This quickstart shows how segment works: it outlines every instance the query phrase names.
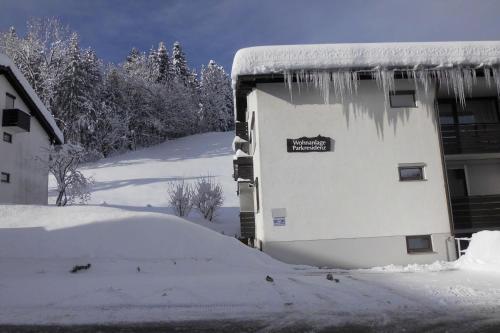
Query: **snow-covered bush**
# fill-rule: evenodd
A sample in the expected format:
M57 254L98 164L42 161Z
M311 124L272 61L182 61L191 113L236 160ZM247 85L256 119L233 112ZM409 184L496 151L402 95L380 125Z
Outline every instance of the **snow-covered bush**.
M193 196L193 191L192 186L183 179L182 180L171 182L169 182L168 187L169 204L174 210L176 215L181 217L188 216L192 208L193 204L192 200Z
M49 150L49 172L56 178L58 195L56 201L56 206L63 206L74 203L78 198L80 203L86 203L90 198L90 187L93 183L92 177L85 177L78 169L85 154L84 149L79 146L71 144L63 144L65 145L52 146Z
M222 206L224 200L223 195L223 189L221 185L215 181L213 177L209 176L199 178L194 186L194 193L192 202L194 207L198 209L205 219L212 221L215 215L216 210Z

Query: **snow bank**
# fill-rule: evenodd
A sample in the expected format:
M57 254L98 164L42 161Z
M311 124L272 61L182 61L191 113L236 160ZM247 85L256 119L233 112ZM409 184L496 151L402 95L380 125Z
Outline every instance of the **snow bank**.
M500 63L500 41L477 41L475 42L437 42L415 43L373 43L339 44L295 45L262 46L240 49L235 56L232 69L232 79L236 82L238 75L248 75L276 73L282 73L286 71L303 70L318 70L360 67L362 68L380 66L384 67L393 66L413 66L417 65L444 66L463 64L482 64L491 65Z
M86 260L101 259L204 261L248 269L256 269L264 267L284 265L259 251L246 246L233 237L226 236L172 215L98 206L74 206L62 207L50 206L0 205L0 259L10 258L27 259L80 258Z
M0 65L10 68L18 81L19 81L23 88L30 97L40 111L42 115L48 123L53 130L60 142L64 142L64 137L61 131L56 124L54 119L51 113L47 109L43 103L33 89L24 76L10 58L3 54L0 54Z
M472 239L466 252L456 263L456 266L461 269L467 269L500 272L500 231L482 231L472 235Z
M402 265L393 265L393 264L385 266L375 267L368 269L360 269L360 271L367 272L373 272L396 273L405 273L428 272L435 272L453 270L457 268L452 263L443 261L437 261L431 264L412 264L404 266Z

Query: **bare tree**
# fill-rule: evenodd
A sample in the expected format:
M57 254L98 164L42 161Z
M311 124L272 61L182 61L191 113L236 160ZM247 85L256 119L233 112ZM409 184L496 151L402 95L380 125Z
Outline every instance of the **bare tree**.
M181 180L168 183L168 187L169 203L174 210L177 216L183 217L189 215L193 205L192 199L193 197L193 193L192 186L183 179Z
M85 152L82 147L71 144L63 144L65 145L52 146L49 150L49 171L55 178L57 182L57 186L58 194L56 202L56 206L63 206L74 203L77 198L81 203L86 203L90 198L90 187L93 183L92 177L85 177L78 169L84 157Z
M195 184L194 187L193 204L202 214L205 219L212 221L215 215L216 210L222 206L224 200L223 195L223 190L221 185L215 181L213 177L209 176L205 176L200 178Z

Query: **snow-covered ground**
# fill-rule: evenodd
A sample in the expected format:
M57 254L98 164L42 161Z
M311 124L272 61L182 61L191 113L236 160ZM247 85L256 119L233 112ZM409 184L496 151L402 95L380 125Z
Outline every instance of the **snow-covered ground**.
M168 207L167 185L169 181L173 181L183 178L189 181L193 181L200 177L209 175L216 178L221 184L225 192L224 206L218 213L213 223L205 221L194 209L188 219L194 222L231 236L239 235L239 203L236 193L236 185L232 177L232 152L231 144L234 137L234 132L198 134L196 135L167 142L159 145L110 158L83 167L84 174L93 177L95 182L92 192L92 198L88 204L92 206L96 205L120 208L124 210L173 214ZM49 201L54 204L56 195L54 179L50 178L51 197Z
M417 327L437 330L454 322L458 331L491 325L500 325L500 275L498 267L500 231L477 234L471 246L472 251L458 263L436 263L428 266L388 267L354 271L321 269L283 264L254 249L244 246L231 235L238 230L237 202L231 177L231 133L210 133L172 141L155 147L114 157L85 167L85 173L93 175L96 181L90 205L69 207L0 205L0 324L51 324L156 322L198 320L261 320L266 322L266 329L287 331L291 327L310 327L319 329L335 325L360 325L413 330ZM169 214L166 204L166 181L180 177L194 178L207 173L216 176L225 188L226 203L216 223L210 224L193 215L193 223ZM91 263L91 267L74 274L68 273L73 266ZM326 279L327 273L332 273L333 280Z

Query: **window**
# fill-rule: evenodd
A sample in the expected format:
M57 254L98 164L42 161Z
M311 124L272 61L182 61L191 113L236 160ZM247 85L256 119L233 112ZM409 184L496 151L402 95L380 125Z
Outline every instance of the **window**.
M448 169L447 172L448 183L449 193L452 198L462 198L468 196L467 177L466 176L465 167L454 169Z
M10 175L9 173L1 172L0 177L0 181L3 183L10 183Z
M255 183L256 201L256 212L258 213L260 210L260 206L259 189L259 183L258 178L259 177L255 178Z
M457 101L446 99L438 101L439 116L441 125L449 125L458 124L462 125L473 124L496 124L500 122L500 118L498 108L497 97L479 97L477 98L468 98L465 102L465 106L461 106Z
M409 165L407 166L400 166L398 167L399 173L399 177L400 181L410 181L421 180L425 180L424 173L424 165Z
M8 143L12 143L12 135L6 132L4 132L3 135L3 141L7 142Z
M415 95L415 91L393 91L395 92L391 92L389 96L390 100L390 107L395 108L416 107Z
M15 96L8 93L6 93L6 99L5 108L8 109L14 109L14 105L16 97Z
M252 112L250 124L250 131L249 135L250 141L249 139L251 149L250 154L253 155L255 151L256 147L256 143L255 124L255 112Z
M438 104L439 114L440 124L443 125L450 125L455 123L455 118L454 105L451 103L440 103Z
M417 236L406 236L407 253L412 253L431 252L433 251L432 247L432 243L431 236L429 235L421 235Z

